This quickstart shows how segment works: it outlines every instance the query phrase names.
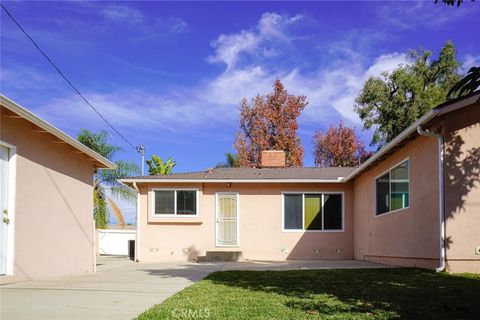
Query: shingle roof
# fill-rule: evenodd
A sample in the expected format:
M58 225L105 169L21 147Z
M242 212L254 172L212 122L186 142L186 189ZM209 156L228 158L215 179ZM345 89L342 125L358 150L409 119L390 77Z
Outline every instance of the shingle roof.
M213 180L275 180L337 180L342 177L348 176L356 168L344 167L316 168L309 167L299 167L295 168L217 168L210 170L197 172L177 173L168 175L152 176L144 176L121 179L125 182L131 180Z

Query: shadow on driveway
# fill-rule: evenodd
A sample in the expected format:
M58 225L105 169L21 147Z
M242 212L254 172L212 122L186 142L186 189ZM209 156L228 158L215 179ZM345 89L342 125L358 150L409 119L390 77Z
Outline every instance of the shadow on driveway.
M67 319L71 320L82 319L131 319L152 306L161 302L194 282L202 279L212 272L226 270L288 270L311 269L353 268L386 267L381 265L357 261L302 261L280 262L263 262L259 261L204 263L173 263L151 264L136 263L123 257L103 257L98 257L97 272L95 273L38 281L33 281L0 286L1 309L0 316L1 320L18 319Z

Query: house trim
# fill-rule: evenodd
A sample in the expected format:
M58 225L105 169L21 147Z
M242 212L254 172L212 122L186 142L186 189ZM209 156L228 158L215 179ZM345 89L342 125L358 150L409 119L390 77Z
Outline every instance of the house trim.
M15 246L15 216L16 194L16 179L17 157L16 146L10 144L1 140L0 141L0 145L1 145L9 149L8 174L8 191L7 206L9 222L8 227L7 241L6 272L3 276L10 276L14 275Z
M158 179L154 178L148 179L134 179L136 178L128 179L119 179L118 181L122 183L134 183L132 182L141 183L202 183L339 183L343 182L344 177L340 177L337 179L183 179L179 178L173 179Z

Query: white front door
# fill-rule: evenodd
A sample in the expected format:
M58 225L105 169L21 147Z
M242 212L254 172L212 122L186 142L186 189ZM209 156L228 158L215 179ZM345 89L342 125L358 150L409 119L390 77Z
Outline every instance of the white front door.
M8 236L8 225L9 221L8 214L8 184L9 174L8 170L9 166L9 149L4 146L0 145L0 216L0 275L6 274L7 268L7 252L8 244L7 246Z
M216 246L238 246L238 234L239 230L238 217L238 193L217 193L216 216Z

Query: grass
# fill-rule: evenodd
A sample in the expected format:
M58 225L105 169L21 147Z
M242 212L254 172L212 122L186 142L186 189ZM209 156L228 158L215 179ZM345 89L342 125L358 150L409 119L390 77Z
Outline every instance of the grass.
M139 316L138 320L156 319L336 319L480 319L480 275L467 274L455 275L440 273L419 269L402 268L398 269L317 270L279 271L229 271L212 273L201 281L181 291L162 303L151 308Z

